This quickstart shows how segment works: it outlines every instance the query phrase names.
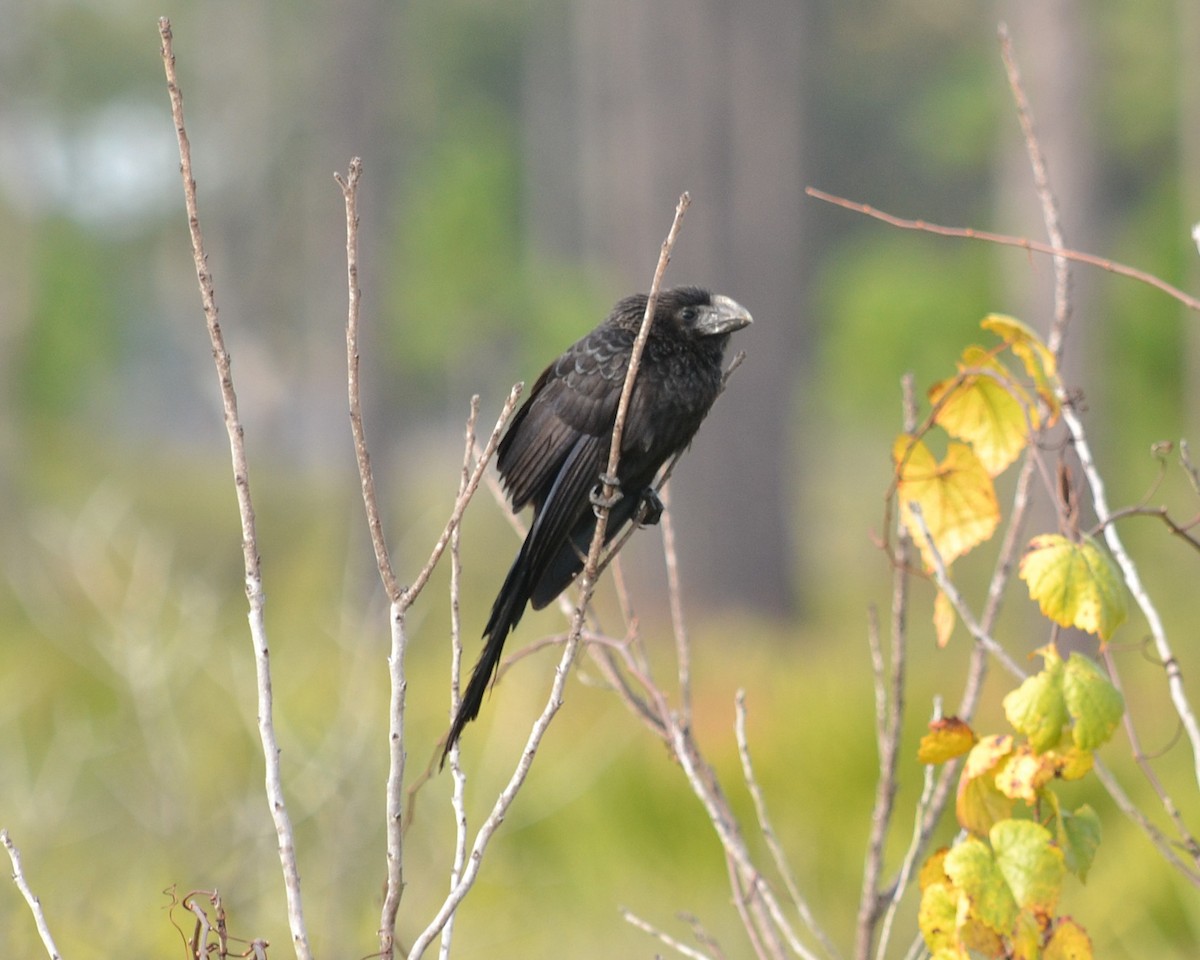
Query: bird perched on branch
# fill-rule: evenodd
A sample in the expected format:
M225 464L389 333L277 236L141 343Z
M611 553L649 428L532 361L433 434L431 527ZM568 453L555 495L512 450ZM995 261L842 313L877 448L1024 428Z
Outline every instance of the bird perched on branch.
M468 723L478 715L485 693L496 672L507 635L516 627L528 603L540 610L561 593L582 570L596 526L595 504L604 480L615 479L618 496L611 506L605 535L608 543L631 519L653 525L663 509L652 485L661 467L688 446L721 390L723 355L731 333L751 323L749 311L731 299L689 286L659 293L654 318L635 379L623 432L616 478L605 478L616 415L633 347L647 307L647 295L633 295L618 302L605 321L573 345L542 373L499 444L497 466L514 511L533 504L532 524L496 598L483 634L486 644L465 691L447 739L443 760Z

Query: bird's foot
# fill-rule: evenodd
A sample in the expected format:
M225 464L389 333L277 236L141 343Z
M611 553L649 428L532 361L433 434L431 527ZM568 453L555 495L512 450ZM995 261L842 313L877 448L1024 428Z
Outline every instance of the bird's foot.
M656 490L648 486L640 495L639 510L637 517L637 522L640 527L655 526L660 522L665 507Z
M600 482L591 491L589 495L590 501L597 516L602 508L611 509L623 497L618 478L605 474L600 474ZM612 495L607 497L603 494L606 486L610 487L613 491Z

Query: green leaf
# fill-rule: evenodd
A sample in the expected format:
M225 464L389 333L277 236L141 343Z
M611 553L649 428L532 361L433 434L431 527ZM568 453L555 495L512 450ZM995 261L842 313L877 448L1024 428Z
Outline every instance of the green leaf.
M1052 914L1061 891L1065 868L1063 852L1053 844L1051 833L1039 824L1029 820L1006 820L995 824L989 834L998 871L1003 877L1016 903L1023 909L1045 916Z
M1125 705L1121 694L1093 661L1076 652L1072 653L1065 667L1062 686L1066 707L1075 722L1073 733L1075 744L1082 749L1095 750L1109 740L1124 714Z
M967 895L971 902L973 915L993 931L1004 936L1011 930L1019 911L1018 904L990 848L982 841L974 837L970 837L954 847L946 857L945 870L956 886Z
M1059 846L1064 851L1066 867L1084 883L1100 842L1101 828L1099 817L1089 805L1084 804L1073 813L1063 813L1059 820Z
M1046 661L1043 670L1027 678L1017 689L1010 692L1002 701L1007 719L1016 730L1026 736L1035 750L1041 752L1050 749L1059 743L1063 729L1069 721L1069 713L1062 689L1063 663L1052 647L1046 647L1041 652Z
M1127 616L1125 593L1116 570L1108 556L1090 538L1078 543L1058 534L1045 534L1034 538L1020 563L1019 575L1027 584L1031 598L1038 602L1043 614L1058 624L1097 634L1105 641Z

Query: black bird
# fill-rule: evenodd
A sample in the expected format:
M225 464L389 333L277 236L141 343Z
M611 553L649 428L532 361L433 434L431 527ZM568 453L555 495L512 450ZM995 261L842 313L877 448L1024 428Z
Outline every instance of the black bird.
M536 610L547 606L581 571L596 525L593 503L607 465L616 413L633 346L645 312L648 296L639 293L619 301L605 321L572 346L543 372L512 421L498 448L498 469L514 510L533 504L533 523L497 596L483 634L487 641L450 729L442 761L469 722L476 717L499 662L506 637L516 626L529 602ZM751 315L732 299L689 286L661 292L636 379L623 433L616 481L620 496L611 508L605 537L608 542L646 505L642 523L656 523L662 508L652 485L662 465L688 446L721 390L723 355L731 333L751 323Z

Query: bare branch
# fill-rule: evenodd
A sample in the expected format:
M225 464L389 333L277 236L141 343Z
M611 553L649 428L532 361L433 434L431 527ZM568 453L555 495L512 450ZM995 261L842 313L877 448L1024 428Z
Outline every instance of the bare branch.
M358 237L357 188L363 169L361 158L355 157L350 161L347 177L335 172L334 177L342 190L345 202L348 299L348 314L346 331L349 411L353 440L370 535L379 571L389 602L395 604L400 598L400 592L390 560L382 526L362 416L359 374L359 327L361 295L358 279Z
M1029 239L967 228L942 226L919 219L913 220L902 218L865 204L834 195L810 186L805 191L809 196L879 220L897 228L919 231L952 238L977 240L998 245L1017 247L1029 252L1061 257L1100 268L1108 272L1127 277L1158 289L1191 310L1200 312L1200 300L1182 291L1150 273L1090 254L1068 249L1057 249L1050 245Z
M630 924L655 938L681 955L696 960L715 960L711 956L682 943L638 916L628 909L622 908L621 915Z
M61 960L62 955L59 951L52 937L40 900L33 892L24 875L20 852L6 829L0 829L0 842L8 853L12 866L12 879L26 901L33 916L40 937L49 957L53 960Z
M946 595L972 636L1015 677L1023 681L1027 675L991 635L977 621L957 587L949 577L945 564L941 557L918 502L909 502L909 507L916 521L923 541L927 546L934 563L936 581L939 587Z
M794 906L804 923L817 939L830 957L839 957L839 951L817 921L807 901L800 890L769 816L764 795L755 775L750 754L746 725L746 698L744 690L738 689L735 701L735 732L745 783L753 801L760 830Z
M298 959L307 960L311 956L303 911L299 871L296 861L294 836L281 783L279 750L274 729L269 653L264 616L265 601L244 442L230 362L221 331L213 283L202 238L190 150L183 117L182 95L177 80L170 22L166 17L159 19L161 50L179 149L186 208L198 283L219 381L241 522L246 590L249 606L249 622L254 647L258 695L258 727L264 756L267 800L275 826L287 900L290 932Z
M1065 245L1057 201L1050 187L1045 160L1040 143L1035 133L1032 112L1021 82L1020 75L1013 53L1012 44L1006 25L1001 22L999 29L1002 58L1017 110L1018 118L1025 140L1035 187L1042 208L1044 221L1052 252L1055 275L1055 315L1047 340L1047 345L1060 363L1066 328L1070 315L1068 259L1064 254Z

